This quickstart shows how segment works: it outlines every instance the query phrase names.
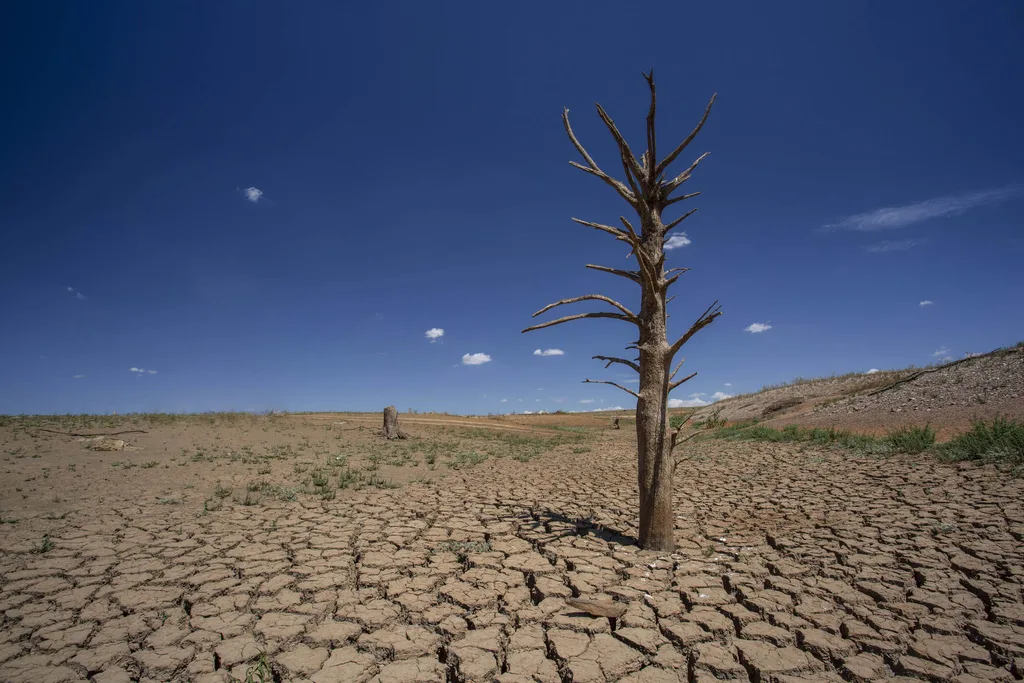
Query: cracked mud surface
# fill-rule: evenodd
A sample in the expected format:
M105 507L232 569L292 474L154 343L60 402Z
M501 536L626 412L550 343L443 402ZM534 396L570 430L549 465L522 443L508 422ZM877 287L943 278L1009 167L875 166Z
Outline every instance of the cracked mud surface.
M588 449L561 450L524 462L498 457L441 478L386 490L366 489L325 501L309 496L246 507L227 497L222 508L198 517L195 505L160 505L151 497L90 505L87 513L49 522L52 549L40 554L19 525L0 525L0 681L53 683L88 679L98 683L244 680L247 667L264 651L275 681L318 683L431 681L576 682L915 680L1004 681L1024 678L1024 480L1007 478L990 467L941 465L926 456L874 459L774 444L694 442L677 474L677 553L642 552L631 544L637 506L631 432L597 432ZM565 603L575 597L618 602L627 608L621 618L593 617Z

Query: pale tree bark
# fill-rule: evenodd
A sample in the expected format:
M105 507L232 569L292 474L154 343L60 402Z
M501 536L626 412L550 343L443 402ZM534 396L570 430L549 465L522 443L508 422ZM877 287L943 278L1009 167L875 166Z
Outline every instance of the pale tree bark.
M398 422L398 416L397 409L393 406L387 406L383 412L383 424L382 435L388 439L404 439L408 436L400 429Z
M669 371L678 352L692 336L722 314L716 301L678 338L670 343L667 328L668 290L688 268L664 269L665 247L670 231L694 213L695 208L666 224L663 219L664 209L701 194L697 192L671 197L674 192L688 180L706 153L676 176L666 176L667 169L698 134L707 119L716 96L712 96L701 119L690 135L661 161L657 161L655 121L656 97L653 72L644 75L650 90L650 105L646 123L646 151L637 159L613 121L598 103L597 112L617 143L625 181L614 178L603 171L575 136L565 108L562 117L567 135L585 163L570 161L571 165L597 177L614 189L636 212L639 231L624 217L620 217L623 228L573 218L577 223L602 231L627 244L637 263L637 270L625 270L590 264L585 267L625 278L641 286L640 305L637 313L609 297L593 294L561 300L539 310L534 317L558 306L587 301L600 301L617 310L574 314L529 327L523 333L581 319L604 318L619 320L637 326L637 341L626 348L637 351L635 360L598 355L593 358L633 369L640 377L637 391L612 381L588 379L584 382L610 384L635 397L638 456L638 481L640 497L639 544L643 549L674 551L673 479L675 466L672 453L675 447L689 438L679 439L681 428L668 432L668 393L697 373L675 380L683 361Z

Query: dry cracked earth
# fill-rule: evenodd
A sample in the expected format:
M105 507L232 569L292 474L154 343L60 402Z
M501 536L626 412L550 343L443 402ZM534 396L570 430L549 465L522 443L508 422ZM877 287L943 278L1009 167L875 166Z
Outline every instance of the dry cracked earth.
M228 499L223 508L200 516L194 508L135 503L99 508L53 530L48 552L7 541L0 562L0 681L36 683L89 680L99 683L182 681L213 683L247 679L313 683L467 681L537 682L814 681L851 680L1005 681L1024 678L1024 483L986 466L942 466L926 456L877 459L770 444L694 442L677 474L677 553L640 552L631 542L637 500L629 432L598 434L589 452L548 454L527 462L493 458L476 467L392 490L364 490L326 501L310 497L246 507ZM618 619L590 615L566 602L576 597L615 601L626 609Z

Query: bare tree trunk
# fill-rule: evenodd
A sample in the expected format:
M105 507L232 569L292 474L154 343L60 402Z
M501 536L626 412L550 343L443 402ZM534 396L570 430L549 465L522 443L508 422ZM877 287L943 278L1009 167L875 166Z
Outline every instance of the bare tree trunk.
M398 415L395 406L387 406L383 412L383 436L388 439L405 439L407 436L400 428L398 424Z
M631 323L637 327L638 340L627 347L638 352L636 360L604 356L593 356L607 363L606 368L614 363L627 366L639 374L638 390L634 391L617 382L588 379L584 381L613 385L636 398L636 423L638 448L639 544L644 549L666 551L674 550L673 480L674 464L672 455L682 426L669 435L667 427L668 394L697 373L674 380L682 362L670 369L679 350L693 335L721 314L716 301L673 343L669 343L667 333L667 291L688 268L665 269L665 248L669 232L694 213L695 208L667 224L662 221L663 210L700 193L670 197L688 179L705 154L675 177L665 176L667 169L694 138L705 123L715 98L711 98L702 118L691 134L661 161L657 161L655 127L656 98L653 74L645 74L651 96L646 130L647 150L637 159L613 121L601 106L597 104L598 113L615 140L619 150L626 182L616 179L604 172L575 136L570 126L567 108L563 113L563 123L571 142L586 164L570 161L571 165L599 178L614 189L636 211L640 225L639 235L626 217L620 216L624 229L574 218L575 222L602 231L629 245L638 266L638 270L626 270L590 264L586 267L628 279L642 288L639 314L605 296L592 294L561 300L542 308L535 317L555 307L585 301L599 301L616 308L617 312L597 311L571 315L527 328L526 332L587 318L609 318Z

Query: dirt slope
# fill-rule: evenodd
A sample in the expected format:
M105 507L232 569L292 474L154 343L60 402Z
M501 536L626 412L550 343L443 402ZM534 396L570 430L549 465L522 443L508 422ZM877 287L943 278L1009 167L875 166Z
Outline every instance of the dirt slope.
M940 437L961 431L969 426L972 419L989 419L999 414L1024 419L1024 346L1017 346L923 370L906 370L830 378L789 385L727 400L701 409L695 419L706 419L719 410L719 417L731 421L757 419L772 425L798 424L804 426L825 427L832 426L868 433L883 433L898 426L930 424L940 432Z

